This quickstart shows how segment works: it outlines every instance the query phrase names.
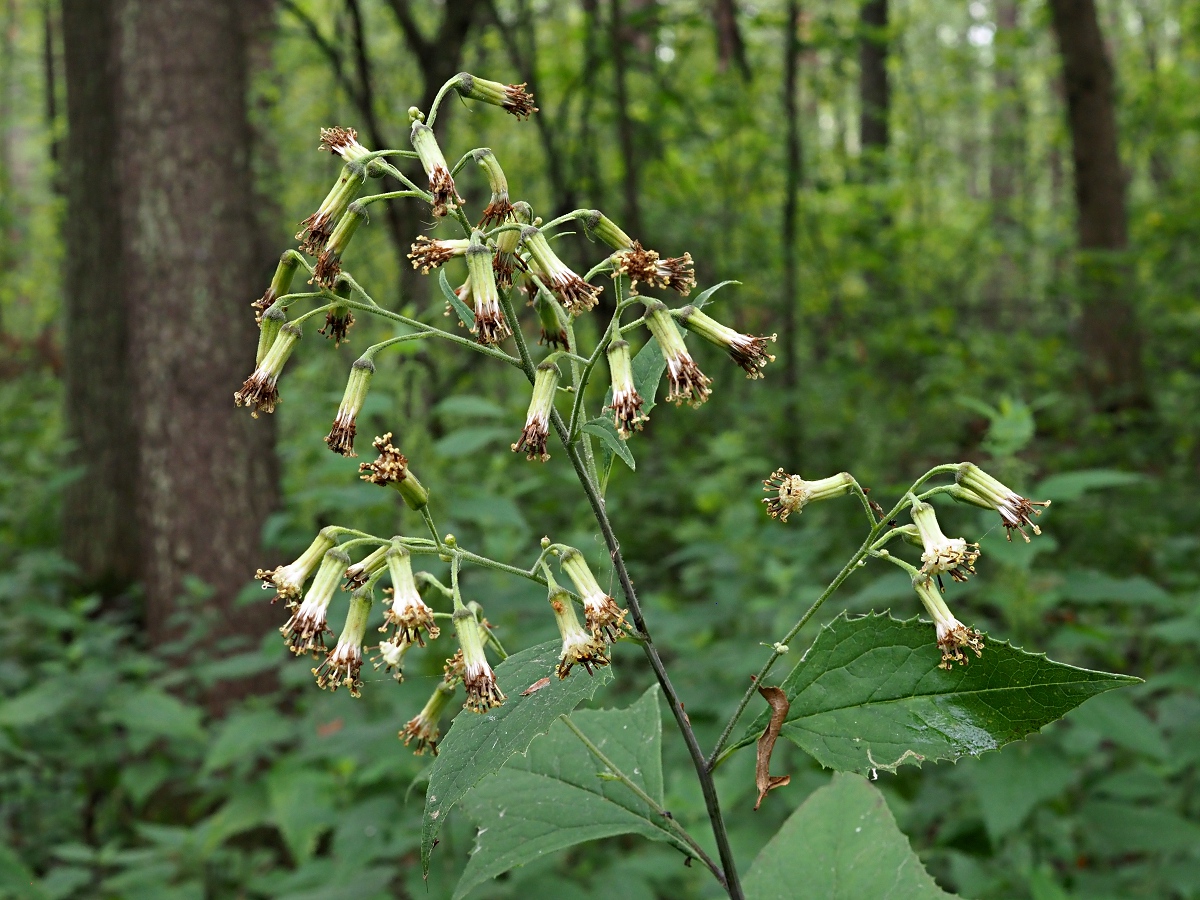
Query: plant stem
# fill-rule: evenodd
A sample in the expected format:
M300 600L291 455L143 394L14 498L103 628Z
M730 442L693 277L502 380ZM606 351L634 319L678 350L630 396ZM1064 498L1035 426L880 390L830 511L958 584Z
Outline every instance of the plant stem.
M688 846L700 861L706 865L718 880L722 880L722 874L719 868L677 820L603 753L566 714L559 717L598 761L607 768L616 779L628 788L652 810L669 824L675 832Z

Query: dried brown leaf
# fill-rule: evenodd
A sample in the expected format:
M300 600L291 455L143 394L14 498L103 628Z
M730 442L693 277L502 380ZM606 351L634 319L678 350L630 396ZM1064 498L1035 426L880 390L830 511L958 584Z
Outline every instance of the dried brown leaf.
M757 810L770 790L790 784L790 775L770 776L769 771L771 755L782 725L786 718L790 705L784 691L777 687L761 687L757 689L771 707L772 714L767 728L757 743L756 783L759 794L754 810Z

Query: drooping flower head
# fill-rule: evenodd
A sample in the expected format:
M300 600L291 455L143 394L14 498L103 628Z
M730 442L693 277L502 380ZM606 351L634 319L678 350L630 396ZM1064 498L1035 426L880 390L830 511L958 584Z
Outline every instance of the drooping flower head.
M347 687L352 697L359 697L361 693L361 672L364 640L372 604L371 587L362 587L352 594L345 626L335 646L312 672L320 688L335 691L341 686Z
M357 141L357 133L354 129L338 126L321 129L319 149L334 153L342 157L347 163L359 162L371 152Z
M758 336L743 334L722 324L694 306L688 305L679 310L677 315L688 329L710 343L724 350L747 374L747 378L753 379L762 378L762 369L776 358L766 351L767 343L776 341L776 335Z
M955 662L965 664L969 661L963 650L973 651L977 658L981 656L985 645L981 633L962 624L950 611L933 579L924 573L918 573L913 579L913 586L926 610L934 621L936 628L937 644L942 654L942 660L938 667L949 671Z
M955 481L962 487L973 492L989 508L998 510L1009 541L1013 531L1018 531L1027 543L1031 540L1023 527L1027 526L1038 536L1041 530L1033 521L1031 516L1040 516L1044 508L1050 506L1050 501L1032 501L1020 495L970 462L959 465Z
M614 415L614 424L621 438L626 440L634 430L640 430L648 417L640 412L644 402L635 385L632 374L631 356L628 342L619 338L610 343L607 352L611 382L612 396L611 408Z
M484 647L483 627L477 620L472 612L463 606L454 612L454 623L462 654L463 680L467 693L466 708L478 713L482 713L493 707L501 705L506 698L497 684L494 673L486 658Z
M594 668L607 666L609 662L606 641L594 632L586 630L580 625L568 592L552 582L549 593L549 602L554 614L562 639L562 648L556 672L559 679L566 679L574 665L582 665L591 676Z
M692 259L689 253L677 258L662 258L658 252L643 248L639 241L634 241L631 249L613 254L614 273L628 275L633 289L640 283L645 283L655 288L664 289L669 288L684 296L688 295L696 285Z
M562 552L560 564L562 571L567 574L584 603L585 621L592 633L610 643L616 641L627 627L625 621L625 611L621 610L614 599L601 588L581 552L574 548L568 548Z
M321 530L301 556L289 565L277 567L269 571L258 568L255 578L261 581L263 589L273 589L276 593L271 600L272 604L282 599L288 607L293 606L302 593L304 584L320 565L327 551L331 550L336 544L336 530L327 528Z
M699 368L689 352L667 307L660 300L646 300L646 325L657 340L667 364L667 371L670 387L667 400L678 405L686 401L693 407L699 407L711 395L711 381Z
M356 457L354 450L354 441L357 429L356 420L364 405L375 370L374 362L369 357L362 357L353 364L349 378L330 433L325 437L325 441L332 451L346 457Z
M493 151L489 148L481 148L473 151L472 157L484 169L487 176L491 193L490 202L484 210L479 227L483 228L493 224L499 224L508 220L513 210L509 195L507 179Z
M256 356L256 366L260 365L273 345L281 330L287 321L287 316L284 310L279 308L270 308L258 318L260 332Z
M496 252L493 259L493 263L497 284L500 288L506 290L512 287L514 273L517 267L522 264L517 252L521 239L521 228L516 226L530 223L533 218L532 208L525 201L518 201L512 205L511 212L503 224L507 227L495 234Z
M487 103L502 108L519 119L526 118L538 110L534 103L533 95L526 89L526 84L504 84L479 78L463 71L456 76L455 89L462 97Z
M580 215L579 220L584 227L585 233L602 241L617 251L627 251L633 248L635 241L616 224L599 210L588 210Z
M366 207L361 201L356 200L349 204L345 212L338 221L320 254L314 270L313 280L323 286L333 288L337 278L341 271L341 260L351 240L361 224L369 220Z
M316 212L305 219L301 224L301 229L295 236L300 243L300 251L314 257L318 256L324 248L335 225L343 215L351 202L359 196L367 177L366 167L359 161L368 151L357 143L355 133L350 129L322 129L321 148L339 153L347 160L338 180L328 193Z
M409 468L407 458L391 443L392 433L389 432L374 439L373 445L379 456L373 463L360 463L361 479L380 486L392 486L399 492L406 505L411 509L418 511L428 505L429 494Z
M536 271L547 288L551 290L569 312L576 315L595 306L602 288L587 283L561 261L554 252L545 236L536 226L526 226L521 231L521 240L530 254L532 268Z
M257 313L261 314L268 310L278 298L289 293L292 282L301 260L294 252L289 250L282 254L271 282L263 296L251 304Z
M557 301L547 292L539 290L536 295L533 304L538 316L541 331L538 344L547 345L552 349L568 349L569 341L560 313L560 308Z
M470 243L469 239L442 239L436 240L423 235L418 237L412 245L408 255L414 269L420 269L422 274L429 274L431 270L436 269L450 259L464 255Z
M336 548L326 551L308 592L289 620L280 630L290 650L295 654L316 653L325 649L325 634L331 633L327 625L328 610L345 569L350 562L350 557L342 550Z
M375 664L376 669L384 667L386 671L392 673L394 679L398 682L403 682L403 660L410 649L415 645L401 637L397 637L380 643L377 648L379 656L378 660Z
M789 514L800 513L809 502L835 498L850 493L855 480L849 473L843 472L827 478L814 481L806 481L798 475L788 474L781 467L763 482L765 491L772 496L763 499L770 516L786 523Z
M933 507L926 503L917 503L912 507L911 517L918 530L923 545L922 572L936 578L948 573L955 581L965 582L974 571L974 563L979 555L978 544L967 543L964 538L949 538L942 532Z
M385 624L383 630L394 627L393 640L401 639L424 646L423 632L431 639L436 639L441 632L435 622L433 611L420 596L411 567L411 553L400 544L394 542L386 553L386 563L392 583L390 608L385 612Z
M427 750L437 756L437 745L440 735L440 719L455 693L455 686L444 681L439 682L433 693L419 714L409 721L400 732L400 736L403 740L406 747L415 740L417 744L413 752L417 755L423 755Z
M498 344L510 335L511 331L502 311L493 266L492 253L480 231L474 231L472 235L466 254L469 279L474 302L475 322L472 330L481 344Z
M383 544L360 561L349 566L344 572L344 576L347 580L342 589L352 591L364 585L369 581L386 566L386 553L390 548L390 544Z
M526 452L528 461L547 461L550 457L547 448L550 418L554 408L554 402L561 373L556 363L549 359L539 364L536 370L532 396L524 428L519 440L510 446L513 452Z
M279 401L277 382L295 346L302 337L302 331L299 326L289 323L281 326L279 333L264 357L234 396L237 406L247 406L251 411L251 416L257 418L259 411L272 414Z
M432 213L437 217L444 217L450 210L463 203L462 199L457 193L455 185L444 156L433 132L420 118L415 118L412 125L411 142L414 149L417 153L428 178L428 184L432 197Z

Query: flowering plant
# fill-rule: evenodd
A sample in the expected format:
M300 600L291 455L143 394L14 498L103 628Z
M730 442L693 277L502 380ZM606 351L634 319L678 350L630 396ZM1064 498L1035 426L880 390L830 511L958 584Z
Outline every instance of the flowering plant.
M936 466L919 477L888 512L848 472L811 480L779 470L765 480L767 513L783 523L811 503L851 496L861 505L868 532L837 576L777 642L706 755L669 677L605 509L604 492L614 458L633 459L626 444L647 420L665 375L668 401L700 406L713 388L686 346L691 335L722 348L750 379L762 378L774 337L742 334L703 311L719 284L675 309L652 291L691 297L696 285L689 253L670 258L644 246L598 210L580 209L544 223L527 202L513 200L500 160L487 148L470 150L451 167L433 130L441 101L451 93L504 108L520 119L537 112L526 89L461 74L447 82L428 112L410 109L412 151L366 149L348 127L322 130L321 147L344 160L340 177L282 257L268 290L255 304L261 333L255 368L234 398L257 416L279 403L279 378L309 319L325 314L324 332L336 343L345 339L357 315L375 315L405 327L402 333L366 349L354 365L326 443L335 454L355 457L356 427L381 351L407 342L437 338L521 370L532 385L527 417L511 448L536 463L550 459L552 435L570 463L608 551L622 601L608 594L581 550L546 538L528 568L478 555L437 529L433 511L437 485L423 485L389 432L374 439L375 460L359 465L363 480L395 491L425 522L427 535L376 536L345 526L326 526L295 562L257 575L293 613L280 630L293 653L314 656L317 685L359 696L366 658L402 679L407 657L430 652L451 634L457 644L428 703L398 732L406 747L435 756L428 783L422 849L425 863L448 811L466 798L482 827L458 893L543 853L586 839L632 831L670 844L707 867L729 897L782 895L805 873L802 849L822 835L851 841L869 818L873 836L907 859L912 853L868 782L842 774L826 789L859 818L813 817L809 800L764 849L743 879L728 839L712 772L740 748L756 743L758 802L789 779L769 774L772 746L783 735L837 772L862 774L982 752L1024 737L1091 696L1131 679L1061 665L992 640L958 620L943 599L943 575L962 582L976 573L979 545L944 534L931 499L944 498L998 512L1002 526L1029 541L1042 508L968 462ZM451 238L418 237L409 255L415 269L438 273L448 311L470 329L471 338L383 308L346 270L347 255L372 203L415 200L462 232ZM850 575L872 558L903 568L934 626L877 615L833 619L782 683L767 682L790 642ZM464 599L460 573L475 565L542 586L562 640L508 654L478 603ZM658 691L666 702L690 755L711 825L711 843L695 836L663 806ZM620 641L640 646L657 681L638 703L618 712L575 710L613 677L611 647ZM598 263L581 276L559 258L551 241L571 223L604 248ZM476 225L468 216L454 178L471 161L483 168L492 193ZM589 418L586 396L603 358L611 386L601 414ZM865 896L883 895L895 867L857 866ZM327 618L340 589L349 593L347 623L331 648ZM593 347L581 347L575 326L580 316L608 316ZM389 581L378 644L369 639L376 587ZM467 280L453 290L442 267L457 256L466 260ZM918 864L907 869L915 896L938 896ZM368 181L387 174L404 189L363 196ZM449 585L413 563L433 558L449 566ZM888 547L896 538L920 548L919 567ZM768 707L734 736L756 692ZM537 315L533 324L522 320L515 299L525 296ZM410 178L394 162L418 160L422 175ZM291 291L300 270L309 273L311 290ZM443 737L460 686L466 698ZM532 334L548 349L538 359Z

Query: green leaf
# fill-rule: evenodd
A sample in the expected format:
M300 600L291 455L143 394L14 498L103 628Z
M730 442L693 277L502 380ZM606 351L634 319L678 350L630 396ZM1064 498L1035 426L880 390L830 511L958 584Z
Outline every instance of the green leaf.
M901 622L884 613L849 619L844 613L824 627L803 659L781 684L791 704L781 732L825 766L841 771L895 770L900 764L955 760L965 755L976 756L1020 739L1059 718L1092 696L1141 679L1072 667L1016 648L1003 641L988 640L982 657L948 671L937 668L941 660L932 625L913 619ZM765 730L769 716L764 710L736 746L750 744Z
M1101 572L1089 570L1078 570L1066 573L1061 591L1062 599L1084 604L1113 602L1134 605L1164 606L1172 602L1172 596L1161 587L1143 576L1135 576L1128 578L1116 578Z
M524 758L512 758L501 772L487 779L467 797L464 806L479 827L469 863L454 893L455 900L462 897L478 884L554 851L589 840L630 832L673 844L685 852L691 853L657 814L627 786L616 780L566 725L556 721L548 735L535 741ZM624 773L661 806L663 799L661 756L661 721L656 684L625 710L583 710L571 715L571 721Z
M978 798L980 811L989 836L997 847L1003 837L1018 828L1038 804L1058 796L1080 777L1079 769L1055 749L1032 742L1024 742L1005 748L1002 752L986 754L966 770L967 777Z
M202 711L197 707L183 703L175 697L155 688L148 687L128 694L114 706L105 720L128 729L131 744L137 749L144 749L154 740L160 738L199 742L203 740L205 736L201 723Z
M864 900L871 897L892 900L946 900L955 896L942 890L925 870L904 834L899 830L882 794L861 776L837 773L830 784L814 792L788 819L759 854L743 881L747 900L790 900L800 895L827 900Z
M609 451L619 457L632 470L636 469L634 458L625 441L621 439L612 420L605 417L598 417L591 420L582 427L582 431L598 437Z
M430 770L422 827L422 865L427 874L429 854L442 825L453 806L485 777L499 771L513 755L526 752L536 736L547 733L559 716L569 712L613 678L609 668L599 669L593 677L577 669L565 680L558 679L554 673L561 649L560 641L550 641L515 654L495 667L496 678L507 699L504 704L484 714L464 712L456 716L439 747L439 753ZM525 697L521 694L542 678L549 678L549 683Z
M439 285L447 302L451 304L464 328L470 329L474 323L474 312L459 298L449 283L444 268L439 273Z
M1042 480L1030 496L1040 500L1067 501L1079 499L1086 492L1094 490L1128 486L1147 482L1149 478L1141 473L1107 469L1087 469L1054 475Z
M305 768L300 765L288 765L273 770L268 777L268 801L273 821L280 832L291 855L297 863L303 863L315 853L319 837L336 823L335 800L337 787L334 777L329 773Z
M210 745L201 770L201 774L207 774L236 762L250 763L267 755L273 745L289 741L295 735L296 727L294 721L271 709L234 713L222 724L215 740Z
M71 700L72 692L59 680L49 680L38 684L31 688L0 704L0 725L19 727L25 727L58 715Z
M733 284L741 285L741 281L731 280L726 280L708 288L699 294L698 296L689 302L698 309L702 308L710 302L716 291L726 286Z
M650 337L631 361L631 370L635 387L638 393L643 398L642 415L648 415L655 405L657 392L666 368L666 362L656 338Z

